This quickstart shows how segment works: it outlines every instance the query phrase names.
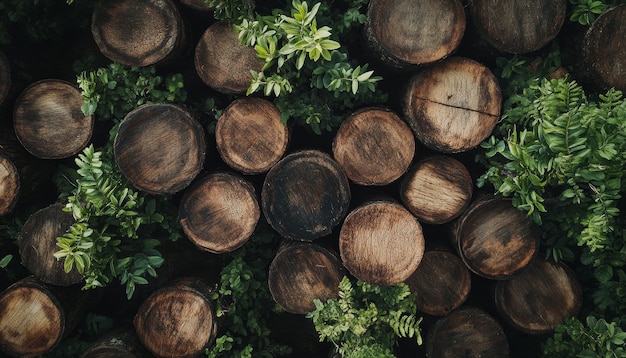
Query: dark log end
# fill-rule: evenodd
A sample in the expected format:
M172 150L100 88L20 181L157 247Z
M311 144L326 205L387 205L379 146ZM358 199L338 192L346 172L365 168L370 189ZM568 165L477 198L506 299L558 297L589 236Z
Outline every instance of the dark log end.
M4 152L0 151L0 216L6 215L12 211L20 196L20 178L18 170L16 166Z

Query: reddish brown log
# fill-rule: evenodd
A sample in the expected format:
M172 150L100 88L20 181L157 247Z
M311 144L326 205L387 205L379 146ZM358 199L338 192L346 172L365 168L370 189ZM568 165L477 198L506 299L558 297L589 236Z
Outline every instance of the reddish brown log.
M81 151L90 141L94 125L94 119L92 115L86 116L81 112L82 100L80 89L65 80L48 79L35 82L28 86L20 95L15 104L13 119L15 134L26 150L38 158L47 159L58 159L70 157Z
M254 188L251 183L237 175L228 173L213 173L198 180L189 188L185 192L180 205L179 216L182 227L186 235L196 246L202 250L214 253L223 253L232 251L244 245L253 233L260 217L261 211Z
M145 104L129 112L120 125L114 141L115 160L122 174L137 188L143 191L154 194L173 194L187 187L200 172L204 164L206 145L204 131L200 124L194 119L190 113L181 107L170 104Z
M2 105L8 94L11 86L11 72L8 60L4 53L0 52L0 105Z
M265 99L250 97L235 100L226 108L218 120L215 129L216 144L218 151L224 162L232 168L244 174L259 174L267 172L285 154L289 140L289 129L280 119L281 113L273 103Z
M350 212L345 219L340 231L339 244L340 253L343 264L353 275L362 281L377 285L392 285L404 281L416 270L423 256L425 248L425 242L421 226L417 219L401 205L387 200L378 200L369 202L358 207Z
M344 269L337 254L332 251L314 243L306 242L298 242L289 240L284 243L277 252L269 268L268 283L270 292L275 302L287 312L297 314L305 314L315 309L314 300L318 299L322 301L337 298L339 290L339 283L344 275Z
M459 161L449 156L439 155L432 155L417 162L402 179L400 193L402 202L410 212L423 222L431 224L441 224L451 221L460 215L468 206L472 197L473 189L473 181L467 168Z
M0 217L11 212L15 206L20 196L20 179L18 170L14 163L10 159L3 151L0 151Z
M432 65L416 74L410 79L404 95L403 107L405 120L409 123L417 139L429 148L446 153L454 153L467 151L476 147L491 134L499 118L502 100L500 88L497 80L489 68L471 59L460 57L453 57Z
M264 63L257 58L256 51L252 47L241 44L236 31L232 26L224 22L217 22L207 28L196 45L194 61L197 74L205 84L219 92L229 94L244 94L253 80L250 71L260 72Z
M409 0L373 0L368 3L367 18L364 28L366 43L384 62L393 67L402 68L434 62L442 59L453 53L460 44L465 30L466 22L465 13L461 1L455 0L425 0L417 2Z
M316 150L303 150L288 155L279 161L266 175L261 194L261 204L263 212L269 224L283 237L298 240L314 240L330 234L346 215L350 204L350 189L348 179L337 163L326 153Z
M525 333L532 334L542 334L551 332L567 318L576 316L581 307L582 301L582 289L575 274L564 263L556 263L541 257L534 261L523 273L509 280L498 282L495 287L495 303L500 315L515 328Z
M507 1L489 0L474 0L469 2L469 9L473 23L483 39L498 50L509 53L518 54L532 52L540 49L557 36L566 18L567 0L511 0Z
M459 307L465 302L469 295L471 288L471 276L470 272L460 258L453 253L447 251L437 250L433 250L425 252L418 267L405 282L416 295L415 303L419 311L432 316L445 316Z
M334 139L332 146L333 156L349 178L354 182L361 185L385 185L394 181L404 174L410 165L415 152L415 140L412 132L408 125L393 111L382 108L362 108L349 116L341 125Z
M130 66L145 66L168 63L183 54L188 44L187 36L185 32L185 24L177 7L172 0L150 0L146 1L130 0L102 0L97 2L93 11L91 29L93 37L102 54L113 61Z
M132 327L125 327L115 329L106 334L90 344L80 356L80 358L148 358L152 356L148 352L142 345Z
M78 283L82 280L82 275L77 272L75 266L68 274L64 270L64 261L56 259L53 254L61 249L56 245L58 236L62 236L70 227L74 223L74 219L71 213L63 211L64 204L57 203L39 210L30 216L25 223L19 235L18 240L19 251L22 263L30 272L43 282L53 285L60 286L67 286Z

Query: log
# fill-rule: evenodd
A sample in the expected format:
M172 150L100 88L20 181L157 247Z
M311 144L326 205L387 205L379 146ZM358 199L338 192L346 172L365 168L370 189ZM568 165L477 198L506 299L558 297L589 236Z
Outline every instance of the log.
M418 140L428 148L445 153L465 152L476 147L491 134L499 118L501 107L502 97L498 81L490 70L486 66L468 58L460 57L452 57L435 64L413 75L409 80L405 91L402 105L405 119L409 124Z
M194 62L197 74L206 85L220 93L231 94L245 94L253 79L249 71L260 72L264 63L258 59L254 48L240 43L236 30L229 24L225 22L218 22L209 26L202 35L197 44L195 49Z
M337 298L339 291L339 283L344 275L344 269L338 255L333 251L315 243L289 240L283 243L275 255L269 267L268 282L269 290L275 302L288 313L299 314L305 314L315 309L314 299L324 301Z
M184 6L188 7L196 11L205 12L209 12L213 10L213 9L208 3L203 0L180 0L180 3Z
M300 150L286 156L270 169L265 177L261 193L261 206L267 221L282 237L297 240L311 241L329 235L336 226L343 220L349 209L351 194L348 178L338 164L327 153L317 150Z
M1 106L9 94L9 90L11 87L11 69L9 65L8 59L4 53L0 51L0 104Z
M173 194L187 187L200 172L204 164L206 148L205 136L203 128L187 110L173 104L158 103L142 105L128 113L119 126L118 132L114 140L114 153L116 162L121 172L131 184L140 190L153 194Z
M282 158L286 151L289 142L290 132L287 126L280 121L281 114L278 108L271 102L264 99L252 97L248 97L235 100L229 104L217 121L215 131L216 147L221 157L228 166L246 175L265 173Z
M556 263L541 257L531 263L528 269L512 279L504 281L499 281L495 284L494 299L499 315L514 328L524 333L536 335L552 332L555 328L567 318L576 316L581 308L582 300L582 288L574 272L562 262Z
M80 358L147 358L151 357L150 353L142 346L132 326L128 327L116 328L94 341L81 353Z
M468 208L452 225L452 231L453 243L459 255L470 270L482 277L497 280L503 280L510 279L521 273L534 260L538 253L540 240L540 235L538 227L526 213L513 207L510 199L498 198L480 198L473 201Z
M64 261L56 259L53 254L61 249L56 245L58 236L62 236L75 221L71 213L63 211L64 203L55 203L39 210L28 217L18 236L18 245L21 262L32 274L45 283L58 286L69 286L80 282L83 277L74 267L70 272L64 272Z
M400 187L400 195L403 205L422 222L430 224L443 224L451 221L459 216L468 206L471 200L473 192L473 183L471 175L465 165L453 157L445 155L430 155L416 163L402 179Z
M406 172L412 161L415 151L415 139L409 126L394 112L385 108L367 107L356 111L352 114L342 123L335 136L332 145L332 152L334 158L344 171L349 179L360 185L386 185L398 179Z
M469 12L473 24L482 38L493 47L503 52L514 54L522 54L531 52L541 49L556 37L560 31L566 18L567 0L511 0L507 1L489 0L471 0L469 4Z
M425 249L425 241L420 223L413 215L400 204L387 200L372 200L353 209L346 217L340 231L339 238L339 248L342 261L347 270L357 278L365 282L376 285L392 285L405 281L416 269L422 259Z
M259 220L261 211L254 188L251 183L238 175L224 172L216 172L205 176L194 183L190 188L186 189L180 203L179 214L179 219L184 232L189 239L200 249L205 251L219 254L233 251L245 244L253 233Z
M582 47L583 61L591 79L595 85L604 90L614 87L619 90L626 91L626 3L618 6L611 8L597 18L584 35Z
M461 1L453 0L421 1L417 2L409 0L371 0L368 6L364 28L365 45L385 63L392 68L404 69L438 61L452 54L460 44L466 27L466 17Z
M17 281L0 293L0 349L9 356L18 357L36 357L51 351L63 339L73 333L85 315L98 301L98 293L93 290L82 292L78 286L61 287L47 284L31 275Z
M100 0L95 5L92 16L91 27L92 36L102 54L112 61L131 66L145 67L146 66L167 64L182 56L188 49L188 41L184 22L178 9L174 2L170 0L151 0L147 1L129 0Z
M211 345L215 338L217 329L216 318L211 299L211 288L204 280L194 277L184 277L176 280L155 291L140 306L134 318L133 322L137 336L144 347L156 357L195 357L203 353L205 349Z
M427 357L432 358L482 357L492 357L505 358L509 357L509 345L501 325L496 319L481 309L470 307L464 307L453 312L448 315L437 320L431 329L429 329L426 341Z
M7 154L0 150L0 217L8 214L12 211L19 199L21 190L20 185L20 176L17 168Z
M469 270L458 256L451 252L442 250L430 250L425 252L418 267L405 282L416 296L415 302L418 310L423 313L433 316L443 316L447 315L461 306L469 296L471 288L471 275Z
M44 159L59 159L71 157L81 151L89 142L92 136L94 125L94 119L93 115L85 116L81 110L83 102L80 90L75 86L67 81L55 79L46 79L32 83L21 93L16 101L14 109L13 120L15 135L26 150L36 157Z

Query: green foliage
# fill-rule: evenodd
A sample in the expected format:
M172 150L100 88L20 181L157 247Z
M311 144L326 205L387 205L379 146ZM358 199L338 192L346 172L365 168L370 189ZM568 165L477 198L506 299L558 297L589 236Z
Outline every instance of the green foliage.
M245 18L251 18L252 16L255 5L253 0L205 0L203 1L213 9L213 16L216 20L239 21Z
M572 5L569 15L569 20L585 26L591 25L595 20L598 17L608 9L613 6L621 4L626 2L622 0L569 0Z
M416 316L415 300L407 285L402 283L391 286L375 286L358 280L355 288L348 277L344 277L339 285L339 298L325 301L315 300L316 309L308 314L308 318L312 319L321 341L328 341L334 344L337 352L344 358L365 357L394 357L393 351L397 337L415 337L418 344L422 344L421 330L419 326L422 320Z
M608 322L603 319L597 319L592 316L587 316L585 324L575 318L568 318L555 329L553 336L547 339L542 346L542 352L545 357L556 358L569 358L573 357L586 358L591 358L602 357L611 358L626 357L626 334L619 325L619 322Z

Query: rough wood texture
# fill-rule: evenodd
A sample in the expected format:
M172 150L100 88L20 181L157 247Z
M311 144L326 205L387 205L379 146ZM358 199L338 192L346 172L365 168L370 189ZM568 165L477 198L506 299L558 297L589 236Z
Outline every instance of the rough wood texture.
M203 0L180 0L181 4L190 8L197 11L208 12L213 10L213 8L207 3Z
M82 280L82 275L77 272L75 266L68 274L64 270L63 260L58 260L52 255L60 249L56 244L57 237L62 236L70 227L74 221L71 213L62 211L64 204L60 203L56 203L37 211L28 218L21 230L18 239L18 246L22 264L34 275L43 282L58 286L67 286L78 283Z
M469 6L472 22L484 40L498 50L509 53L520 54L536 51L544 46L557 36L566 18L567 0L510 0L506 1L496 0L471 0Z
M412 128L417 139L429 148L446 153L464 152L476 147L491 134L499 118L502 99L500 88L497 80L489 68L473 60L462 57L451 57L428 67L412 76L407 85L404 96L403 110L405 119Z
M404 174L410 165L415 152L415 139L409 126L394 112L388 109L371 107L361 109L349 116L341 125L334 138L332 145L332 150L334 158L344 171L349 179L360 185L385 185L394 181Z
M337 163L326 153L316 150L302 150L288 155L279 161L266 175L261 194L261 204L263 212L269 224L280 234L286 238L311 241L330 234L346 215L349 207L351 194L348 179Z
M459 216L467 207L471 200L473 192L473 181L467 168L459 161L449 156L443 155L432 155L421 160L415 164L403 178L401 182L400 194L402 202L407 209L421 221L430 224L441 224L449 222Z
M149 0L145 1L133 0L101 0L96 3L92 17L91 29L93 37L102 54L111 60L125 65L142 67L151 65L167 63L183 53L187 44L184 23L177 7L171 0Z
M540 234L538 229L526 213L513 207L510 199L492 198L482 198L473 202L470 206L455 222L453 226L453 234L454 244L459 254L469 269L480 276L491 279L509 279L522 272L535 258L539 250Z
M455 311L443 318L439 319L429 331L426 341L427 357L432 358L484 357L492 357L505 358L509 357L509 347L507 339L501 326L496 319L480 309L467 307Z
M194 61L197 74L206 85L219 92L227 94L242 94L246 92L253 78L250 73L251 70L257 72L261 70L263 63L258 59L254 48L241 44L236 31L232 26L224 22L218 22L209 26L203 34L196 45Z
M225 163L234 169L244 174L259 174L267 172L270 168L280 160L285 153L289 140L289 129L280 119L281 113L273 103L265 99L252 97L245 97L233 101L224 111L217 122L215 130L216 145L219 153Z
M384 62L393 67L402 68L429 63L445 58L455 51L462 39L466 25L465 13L461 1L455 0L425 0L421 1L403 0L371 0L368 5L367 18L364 28L366 43Z
M418 267L405 282L416 295L416 305L419 311L432 316L445 316L462 305L466 300L469 295L471 288L471 276L470 272L462 261L458 256L451 252L439 250L433 250L425 252Z
M341 228L339 240L340 256L345 267L357 278L368 283L378 285L392 285L404 281L416 270L423 256L425 248L425 242L421 226L417 219L401 205L387 200L375 200L362 205L354 209L347 215Z
M201 170L204 164L206 145L204 131L200 124L183 108L169 104L145 104L128 113L120 125L114 141L115 160L121 172L136 188L152 194L173 194L187 187Z
M189 188L185 192L180 204L179 215L181 225L187 237L200 249L214 253L224 253L233 251L246 243L254 231L260 217L261 212L254 187L246 180L238 175L222 172L207 175L197 181Z
M6 215L12 211L18 201L20 194L20 178L18 170L7 154L0 150L0 216Z
M93 115L85 116L80 109L83 103L80 91L77 87L66 81L54 79L48 79L35 82L28 86L20 95L15 104L13 119L15 134L26 150L38 158L47 159L60 159L72 156L81 151L90 141L94 125Z
M134 325L137 336L147 350L157 357L195 357L201 354L214 340L217 328L215 315L210 297L211 293L210 288L204 281L194 278L182 278L165 286L151 294L140 306L134 319Z
M81 353L80 358L148 358L152 356L149 353L141 344L132 326L130 327L116 328L109 332L92 343Z
M591 78L597 86L607 89L613 87L622 91L626 91L626 4L624 4L610 9L599 17L596 20L585 34L582 47L583 51L583 56L586 68L590 73Z
M562 263L555 263L540 257L531 264L527 270L510 280L500 281L495 285L495 303L500 315L516 329L529 334L540 334L552 332L565 318L576 316L581 307L582 301L582 289L574 272Z
M329 299L337 298L339 283L344 275L344 269L338 256L332 251L314 243L304 242L297 242L289 240L280 247L270 265L268 277L268 284L270 292L275 302L287 312L297 314L305 314L315 309L314 299L325 301Z
M11 86L11 71L7 57L5 56L3 52L0 52L0 105L2 105L8 94Z

